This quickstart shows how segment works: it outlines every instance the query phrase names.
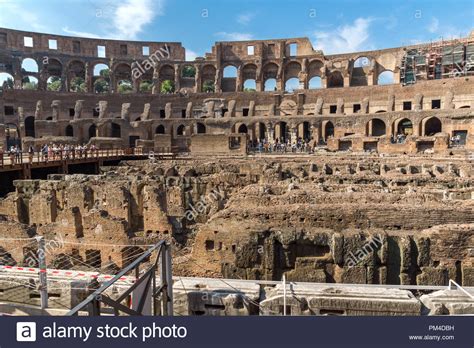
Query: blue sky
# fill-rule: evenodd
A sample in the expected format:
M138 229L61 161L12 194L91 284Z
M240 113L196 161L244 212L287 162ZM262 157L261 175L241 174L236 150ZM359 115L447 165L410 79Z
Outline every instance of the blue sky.
M191 60L197 55L201 56L210 51L214 41L300 37L308 37L316 49L321 49L327 54L348 52L393 47L468 34L474 27L474 0L401 0L397 1L385 0L372 1L352 0L315 1L301 0L121 0L0 0L0 27L65 35L137 40L164 41L181 41L187 50L187 55Z

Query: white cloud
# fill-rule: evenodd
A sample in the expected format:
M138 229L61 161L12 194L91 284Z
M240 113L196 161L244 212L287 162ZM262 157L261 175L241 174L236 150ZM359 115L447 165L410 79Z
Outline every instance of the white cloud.
M198 58L199 54L194 51L190 50L191 49L186 49L186 58L185 56L187 62L188 61L194 61L197 56Z
M351 24L347 24L339 27L331 31L317 31L313 32L313 36L315 37L316 41L314 45L316 49L321 50L326 54L346 53L359 51L370 50L374 48L372 43L370 41L369 27L373 19L371 18L358 18Z
M436 33L438 31L439 27L439 22L438 18L434 17L433 17L430 23L427 28L427 30L431 33Z
M14 29L22 30L41 31L48 31L48 27L41 23L40 19L35 13L30 11L26 8L24 6L20 6L18 3L14 3L9 1L0 1L1 8L0 15L0 27L6 27Z
M214 35L218 36L224 40L229 41L246 41L251 40L253 39L253 35L249 33L245 33L233 32L230 33L226 32L219 32Z
M245 25L249 24L251 20L255 17L255 13L241 13L243 14L239 14L236 19L239 24Z
M116 7L114 15L113 22L115 33L115 37L123 39L136 39L138 33L143 31L144 26L151 23L155 15L159 15L162 14L163 8L163 1L143 0L127 0Z
M94 33L92 33L80 31L71 30L67 27L63 27L62 30L63 32L73 36L83 37L88 38L100 38L100 36Z

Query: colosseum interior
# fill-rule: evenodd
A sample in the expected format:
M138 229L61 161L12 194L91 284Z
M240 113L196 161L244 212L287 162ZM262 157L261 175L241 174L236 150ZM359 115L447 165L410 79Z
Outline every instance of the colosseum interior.
M49 260L49 267L68 269L98 269L112 275L126 265L132 252L119 246L133 243L135 249L165 239L173 245L173 275L184 277L191 287L192 278L280 281L284 277L293 282L446 286L450 279L465 287L474 286L474 80L474 31L463 39L357 53L328 55L314 49L308 38L216 42L209 52L193 61L185 61L185 48L178 42L139 42L78 38L0 28L0 71L11 76L2 86L0 102L0 141L5 152L13 145L39 152L44 144L93 145L101 150L124 149L143 155L96 163L16 164L1 160L0 264L23 266L28 250L8 238L61 237L67 242ZM474 312L472 299L456 307L431 297L422 306L438 314ZM267 314L275 305L268 298L282 289L265 289L269 295L262 300L262 291L244 282L239 285ZM400 302L387 313L420 314L420 301L395 294ZM223 306L226 314L254 314L255 309ZM184 309L193 314L214 313L194 302L195 309ZM294 304L294 313L309 313L315 300L304 307ZM87 243L102 243L110 246L90 248ZM318 291L303 287L300 291L305 294ZM174 284L178 291L185 281ZM360 308L349 313L362 314ZM298 88L288 88L296 81Z

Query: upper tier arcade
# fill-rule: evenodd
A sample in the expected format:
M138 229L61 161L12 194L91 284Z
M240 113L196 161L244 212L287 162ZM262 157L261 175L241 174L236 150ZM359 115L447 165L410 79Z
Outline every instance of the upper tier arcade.
M185 62L185 50L180 43L164 42L144 42L91 39L34 33L0 28L0 71L11 75L12 83L4 88L49 90L57 92L108 93L163 93L238 92L247 90L264 91L291 91L295 89L330 88L374 85L392 83L412 84L418 81L440 79L474 74L474 33L462 39L398 48L333 55L326 55L321 51L314 50L309 38L302 38L229 42L217 42L205 56L192 62Z

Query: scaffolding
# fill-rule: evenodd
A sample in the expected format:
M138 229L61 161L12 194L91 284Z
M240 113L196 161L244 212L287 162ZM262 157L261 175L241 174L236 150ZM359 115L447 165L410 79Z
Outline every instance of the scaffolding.
M455 77L470 75L474 75L474 41L470 38L464 39L455 39L447 41L440 41L409 49L401 60L400 77L403 85L413 84L418 80L430 80Z

